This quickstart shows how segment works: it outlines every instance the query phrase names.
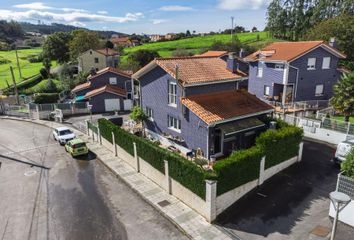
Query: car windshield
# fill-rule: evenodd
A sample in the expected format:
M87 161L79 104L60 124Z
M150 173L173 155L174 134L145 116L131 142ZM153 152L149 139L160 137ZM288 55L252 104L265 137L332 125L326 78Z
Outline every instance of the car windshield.
M59 135L61 136L65 135L72 134L72 131L68 129L66 130L59 131Z
M73 147L74 148L79 148L84 147L87 145L84 143L76 143L78 144L74 144Z

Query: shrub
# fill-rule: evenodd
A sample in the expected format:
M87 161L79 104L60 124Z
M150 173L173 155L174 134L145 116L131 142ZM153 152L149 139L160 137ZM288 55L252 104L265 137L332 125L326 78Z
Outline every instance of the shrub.
M59 98L59 94L55 93L39 93L34 96L34 101L36 104L53 103L57 103L57 102Z
M47 68L41 68L40 71L40 73L43 78L44 79L48 78L49 73L48 72L46 69Z
M57 87L52 79L48 79L48 81L44 87L45 92L48 93L56 93L58 91Z
M354 147L348 155L347 154L346 160L341 163L341 170L344 171L345 171L345 175L354 179Z

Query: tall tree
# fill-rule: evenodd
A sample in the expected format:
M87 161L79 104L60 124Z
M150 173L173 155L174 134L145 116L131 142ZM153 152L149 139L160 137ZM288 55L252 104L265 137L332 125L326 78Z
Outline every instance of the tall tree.
M334 95L330 100L331 103L334 108L345 116L345 121L348 122L350 117L350 116L354 115L354 72L352 72L349 74L344 75L340 81L335 85L334 84L333 92L334 90Z
M66 62L70 59L69 50L69 43L72 37L70 33L64 32L58 32L48 36L45 41L43 47L43 57L48 59L51 60L55 60L62 64L62 63Z
M76 59L80 54L90 49L95 49L99 47L100 39L100 38L97 32L90 31L84 30L76 30L71 34L73 35L72 39L69 44L70 54L70 55L72 59Z
M129 55L128 60L130 61L139 63L139 67L143 67L156 58L160 56L157 51L153 50L151 50L141 49Z

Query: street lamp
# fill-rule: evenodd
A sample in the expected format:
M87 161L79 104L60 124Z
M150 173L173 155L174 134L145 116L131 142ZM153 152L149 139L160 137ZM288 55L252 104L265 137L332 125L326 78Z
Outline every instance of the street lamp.
M88 104L87 106L90 113L90 121L92 124L92 105Z
M337 224L339 212L341 211L350 203L351 199L348 195L341 192L335 191L330 193L330 199L333 204L335 211L336 211L332 229L331 237L330 240L334 240Z

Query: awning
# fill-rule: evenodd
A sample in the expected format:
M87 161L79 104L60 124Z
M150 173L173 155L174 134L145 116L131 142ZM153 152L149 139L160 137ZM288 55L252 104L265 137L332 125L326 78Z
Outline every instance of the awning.
M256 118L247 118L249 119L245 119L229 123L225 124L219 126L220 129L222 129L225 135L226 136L237 133L246 131L265 126L265 125L263 122Z
M85 95L81 95L83 96L77 96L75 99L76 102L83 101L85 100Z

